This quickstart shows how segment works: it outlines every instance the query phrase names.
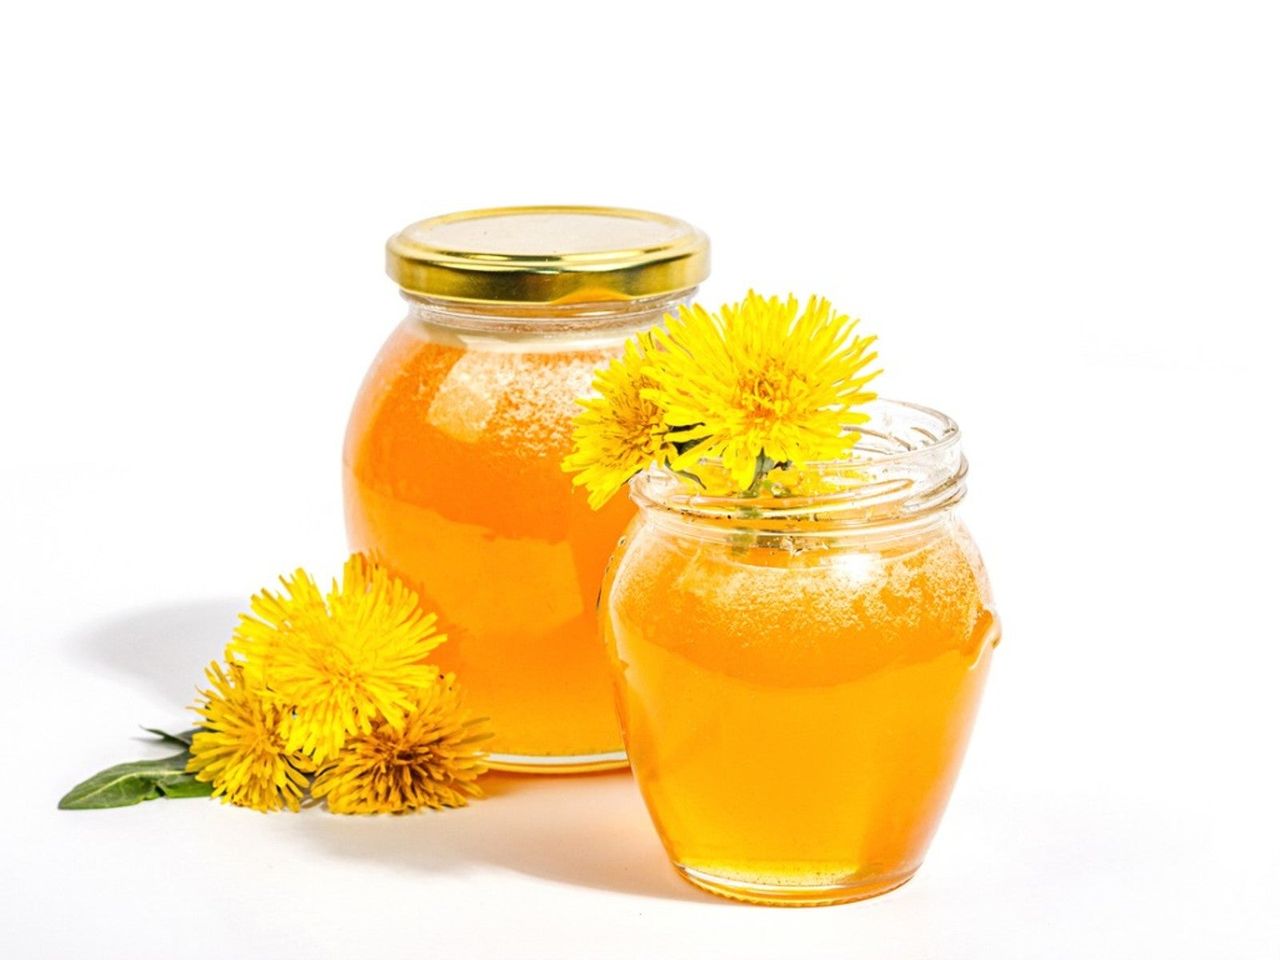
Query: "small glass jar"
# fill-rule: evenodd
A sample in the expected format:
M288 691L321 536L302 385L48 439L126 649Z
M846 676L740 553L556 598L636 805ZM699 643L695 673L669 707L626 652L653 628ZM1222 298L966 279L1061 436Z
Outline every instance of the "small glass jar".
M472 712L488 717L495 735L489 745L492 767L553 773L625 765L605 655L596 630L595 606L606 561L634 510L622 500L596 513L559 465L571 449L571 422L594 375L635 331L657 325L709 272L706 236L681 221L641 211L580 207L538 207L472 211L415 223L388 242L388 270L409 302L408 315L386 343L365 379L351 416L343 455L348 534L353 549L367 552L417 590L425 608L436 612L448 640L433 655L433 663L459 674Z
M964 494L965 464L955 423L941 413L905 403L876 400L852 461L817 465L788 487L749 501L698 496L669 472L654 469L632 481L632 498L642 507L610 564L601 599L602 630L612 660L627 751L651 815L677 870L697 886L750 902L795 905L835 903L881 894L909 880L922 861L958 772L1000 629L979 552L953 510Z

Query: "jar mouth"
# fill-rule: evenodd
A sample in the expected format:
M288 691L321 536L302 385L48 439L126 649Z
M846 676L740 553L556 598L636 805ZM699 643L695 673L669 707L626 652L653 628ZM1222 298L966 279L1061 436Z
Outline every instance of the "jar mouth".
M879 398L859 408L870 416L869 422L853 428L860 436L850 458L805 464L796 471L803 481L795 488L777 485L754 496L723 496L707 494L667 468L655 466L631 480L631 496L641 507L661 510L688 518L770 529L803 527L817 529L901 522L934 514L955 505L964 496L967 464L960 446L960 428L952 418L937 410L910 402Z

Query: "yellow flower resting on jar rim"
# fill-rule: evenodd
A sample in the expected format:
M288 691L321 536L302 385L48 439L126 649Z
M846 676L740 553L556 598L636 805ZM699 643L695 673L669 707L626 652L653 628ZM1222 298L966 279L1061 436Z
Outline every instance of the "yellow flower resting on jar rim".
M857 321L834 311L827 299L811 296L802 310L794 295L783 300L749 291L744 299L712 313L698 305L680 307L677 316L666 316L666 326L630 340L625 357L599 373L594 384L599 396L580 401L585 409L574 421L574 451L562 464L589 491L591 507L598 508L632 477L654 463L665 465L718 494L756 493L762 481L785 482L795 465L846 458L860 439L854 428L868 419L857 407L876 398L867 386L880 371L866 372L878 355L870 349L876 337L856 334ZM705 461L718 461L712 470Z
M566 471L575 473L573 484L587 486L591 509L598 509L633 476L652 463L675 453L664 418L664 410L651 396L656 383L643 373L653 349L651 334L643 332L625 343L622 357L613 359L595 374L593 386L599 395L578 402L585 408L575 421L575 448L562 464Z

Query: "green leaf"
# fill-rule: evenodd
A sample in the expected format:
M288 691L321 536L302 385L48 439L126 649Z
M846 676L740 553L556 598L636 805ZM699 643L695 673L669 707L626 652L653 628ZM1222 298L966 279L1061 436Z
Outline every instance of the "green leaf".
M74 787L58 802L59 809L97 809L132 805L163 796L172 797L208 796L211 792L211 785L196 780L193 774L184 771L190 755L185 751L166 758L123 763L104 770Z
M157 785L166 798L173 799L204 797L212 796L213 787L212 783L197 780L193 774L184 774L183 778L168 779L159 781Z
M154 728L141 727L144 731L152 734L158 737L162 740L188 749L192 743L192 739L196 733L200 732L200 728L196 728L175 734Z

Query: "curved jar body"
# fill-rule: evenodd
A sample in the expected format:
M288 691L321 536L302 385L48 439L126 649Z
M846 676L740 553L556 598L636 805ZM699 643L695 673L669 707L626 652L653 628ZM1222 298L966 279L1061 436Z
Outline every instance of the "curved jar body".
M914 483L945 485L922 510L914 511L901 484L906 467L893 464L874 477L859 463L850 492L770 502L737 519L732 506L664 495L661 478L641 478L633 489L641 508L615 558L602 597L602 628L615 670L618 703L631 764L657 828L677 869L696 884L721 894L763 903L821 904L873 896L906 882L920 865L957 775L999 631L985 572L971 537L951 511L962 490L963 460L954 446L954 463ZM877 403L877 419L929 419L915 407Z
M635 508L623 501L595 513L559 466L571 447L571 423L597 369L618 353L629 334L653 326L693 288L631 296L605 285L645 286L652 266L600 247L616 240L651 251L666 234L650 240L645 230L702 237L685 224L648 214L579 208L519 208L444 217L413 226L391 241L389 265L410 300L409 314L386 343L366 377L352 412L343 453L347 529L353 549L367 552L414 588L449 640L432 655L432 662L459 675L471 712L488 717L495 736L487 745L495 768L556 772L625 764L606 660L596 629L595 606L606 561ZM617 259L613 272L575 274L569 251L578 248L592 270ZM668 263L654 283L700 279L705 270L680 272ZM457 252L471 244L475 264ZM452 297L424 295L439 285ZM556 303L536 302L543 295L559 297ZM508 300L483 301L489 291ZM548 243L561 253L538 254ZM504 260L502 244L518 251Z

